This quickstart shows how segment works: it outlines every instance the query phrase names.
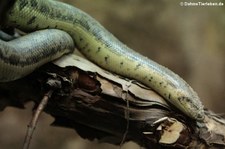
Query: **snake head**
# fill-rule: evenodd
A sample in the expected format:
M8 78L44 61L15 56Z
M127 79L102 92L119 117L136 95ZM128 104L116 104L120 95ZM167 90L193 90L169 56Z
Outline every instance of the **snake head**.
M190 117L195 119L199 121L203 121L205 117L204 110L202 104L199 99L197 95L196 97L180 96L182 97L178 97L179 102L181 105L181 109L184 113Z

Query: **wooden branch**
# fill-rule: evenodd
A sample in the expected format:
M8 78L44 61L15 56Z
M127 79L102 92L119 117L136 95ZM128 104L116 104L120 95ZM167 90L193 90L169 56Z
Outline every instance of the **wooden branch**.
M181 113L176 109L170 105L160 96L152 90L137 82L115 75L103 70L95 65L80 57L73 55L68 55L55 62L44 66L32 74L23 79L12 82L0 84L0 109L3 110L8 106L14 106L20 108L28 101L33 101L37 104L40 103L42 97L50 88L54 90L53 94L46 107L45 112L55 117L55 121L53 125L75 129L81 137L86 138L90 140L97 139L102 142L106 142L118 145L127 141L131 140L147 148L206 148L225 148L225 120L206 110L207 117L204 123L200 123L190 119Z

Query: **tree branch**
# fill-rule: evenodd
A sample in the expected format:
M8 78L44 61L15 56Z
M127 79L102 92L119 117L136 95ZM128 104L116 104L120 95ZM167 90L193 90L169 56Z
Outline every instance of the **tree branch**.
M163 98L153 91L145 86L133 80L129 80L103 70L95 65L80 57L72 55L68 55L55 62L54 64L47 64L32 74L23 79L13 82L0 84L0 106L1 110L8 106L14 106L20 108L28 101L33 101L37 104L39 104L43 95L53 84L57 84L51 97L44 111L56 118L53 125L75 129L81 137L91 140L96 138L101 141L119 145L127 141L131 140L147 148L206 148L225 148L225 123L223 119L206 110L206 120L203 124L190 119L181 113L176 109L167 103Z

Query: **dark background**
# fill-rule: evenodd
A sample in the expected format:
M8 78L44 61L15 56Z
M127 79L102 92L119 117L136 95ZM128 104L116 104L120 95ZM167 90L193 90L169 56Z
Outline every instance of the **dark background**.
M161 64L166 66L181 76L196 90L205 106L216 113L224 114L225 110L225 41L225 6L218 7L214 6L202 7L198 6L192 7L181 7L178 0L171 1L161 0L93 0L65 0L65 2L72 4L88 13L100 22L111 32L130 47ZM87 149L91 148L114 149L120 148L115 146L106 144L99 144L97 141L91 142L84 140L77 136L74 130L56 127L50 127L49 125L54 119L48 115L43 114L40 119L32 141L31 149L47 149L51 148L60 149ZM28 103L26 111L13 108L8 108L0 113L0 149L10 149L21 148L25 134L27 125L31 117L32 103ZM125 145L122 149L140 149L137 145L130 143ZM225 2L221 0L216 2Z

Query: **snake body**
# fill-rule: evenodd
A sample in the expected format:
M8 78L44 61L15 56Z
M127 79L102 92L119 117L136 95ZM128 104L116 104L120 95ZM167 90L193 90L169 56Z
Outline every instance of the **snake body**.
M27 75L37 68L46 63L60 57L66 53L72 52L74 48L74 43L70 35L63 31L55 29L48 29L50 30L37 31L17 39L7 42L0 40L0 82L12 81L18 79Z
M73 39L76 46L86 57L100 66L112 72L131 78L135 79L150 87L156 91L168 101L190 117L197 120L204 120L204 112L202 103L200 101L198 96L194 90L181 78L179 76L168 69L145 57L139 54L122 43L116 38L94 19L84 12L74 7L57 1L49 0L17 0L16 2L6 14L5 24L11 26L18 28L23 31L29 32L49 28L54 28L62 30L70 34ZM33 61L30 61L30 65L32 65Z

